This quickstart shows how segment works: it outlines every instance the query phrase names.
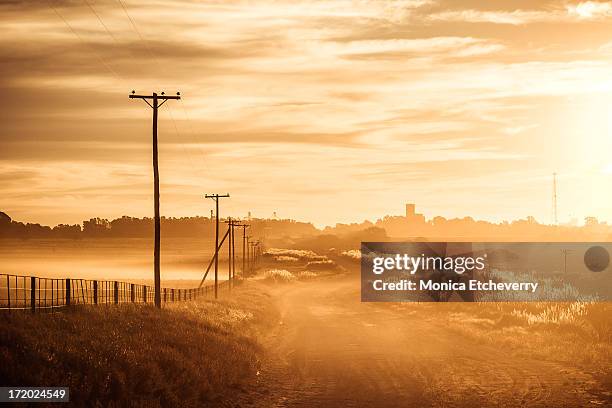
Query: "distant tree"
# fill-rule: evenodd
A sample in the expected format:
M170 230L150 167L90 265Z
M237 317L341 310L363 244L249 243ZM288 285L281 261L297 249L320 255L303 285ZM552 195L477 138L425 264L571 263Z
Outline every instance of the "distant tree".
M97 218L93 218L88 221L83 221L83 231L84 235L94 237L106 236L109 235L110 229L110 222L106 219Z
M82 230L80 224L70 225L64 224L60 224L52 228L53 236L60 238L67 238L74 239L78 238L81 234Z

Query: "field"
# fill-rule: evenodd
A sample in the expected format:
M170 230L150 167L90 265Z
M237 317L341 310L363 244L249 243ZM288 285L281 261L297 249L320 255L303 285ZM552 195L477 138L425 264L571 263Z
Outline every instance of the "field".
M151 283L153 267L153 244L151 239L106 238L104 239L93 239L71 240L67 239L45 240L34 239L28 240L4 239L0 240L0 273L22 275L33 275L42 277L123 280L138 283ZM214 242L209 240L199 240L175 238L162 239L161 257L162 279L167 282L172 281L182 287L186 287L177 281L200 281L214 251ZM220 257L220 276L227 276L227 254L224 250ZM236 248L237 263L241 257L240 248Z
M174 304L160 311L151 307L126 305L76 308L67 312L44 314L13 313L0 315L2 330L0 334L0 382L5 386L27 384L33 386L61 385L70 387L70 399L78 406L92 406L99 402L103 406L130 401L132 405L141 403L145 406L202 406L207 404L224 405L224 401L251 381L259 371L261 347L256 340L259 332L265 331L277 320L268 295L256 284L235 287L235 297L225 297L219 301L202 301Z
M358 265L350 256L330 257L303 250L276 250L265 256L260 274L244 280L230 293L224 292L220 301L206 300L172 304L159 311L148 306L122 305L79 307L53 314L12 313L0 315L3 329L0 335L0 380L7 385L68 385L75 405L127 406L141 406L300 407L308 406L463 407L485 406L536 407L612 406L612 328L609 302L437 303L365 303L360 300ZM120 254L110 241L95 249L73 249L97 254L115 252L114 262L130 263L127 254L148 252L145 245L131 247ZM175 244L185 257L201 262L198 243ZM185 279L176 281L184 284L196 282ZM68 257L63 253L56 259L65 261Z

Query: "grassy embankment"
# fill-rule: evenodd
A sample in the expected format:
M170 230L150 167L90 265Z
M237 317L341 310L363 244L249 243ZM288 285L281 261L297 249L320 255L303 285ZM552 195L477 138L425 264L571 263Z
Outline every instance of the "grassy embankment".
M265 330L276 321L276 311L262 286L255 283L248 283L235 288L231 297L226 294L218 301L204 300L171 305L160 311L150 306L125 305L76 308L52 314L39 314L17 313L0 315L1 326L0 337L0 381L1 385L42 386L69 386L71 401L83 406L95 406L99 400L101 406L124 405L126 401L147 406L184 406L225 405L228 396L237 394L257 373L261 350L256 340L257 333Z

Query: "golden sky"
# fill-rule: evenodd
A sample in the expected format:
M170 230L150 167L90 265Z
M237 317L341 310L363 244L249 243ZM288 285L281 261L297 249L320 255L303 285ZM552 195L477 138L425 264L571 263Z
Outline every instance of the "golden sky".
M4 1L0 7L0 80L2 125L0 129L0 209L19 220L46 223L78 223L91 216L152 215L151 110L141 101L127 99L129 92L180 91L184 100L168 102L160 111L161 210L167 216L207 215L212 203L202 197L205 192L231 193L232 198L222 203L222 215L270 217L275 210L279 217L312 221L319 225L373 219L386 214L402 214L404 202L415 202L424 215L465 216L494 220L511 219L532 215L542 222L551 222L552 172L558 172L560 221L592 215L612 222L612 2L574 1L512 1L380 0L280 1L74 0Z

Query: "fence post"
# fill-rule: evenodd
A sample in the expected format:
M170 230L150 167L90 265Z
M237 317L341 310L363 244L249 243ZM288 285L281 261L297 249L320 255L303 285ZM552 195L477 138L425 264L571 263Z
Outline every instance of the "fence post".
M117 304L119 303L119 286L117 281L114 281L114 303Z
M167 301L167 288L163 288L163 302L166 303Z
M32 312L35 312L36 304L36 277L31 277L31 308Z
M131 302L134 303L135 301L135 285L133 284L130 285L131 298Z
M95 280L93 282L93 299L94 305L97 305L98 303L98 282L99 281Z
M143 285L143 297L144 303L147 303L147 286L145 285Z
M171 291L171 301L173 302L175 301L175 297L174 288L172 288Z
M70 306L71 302L71 282L70 278L66 278L66 289L65 298L66 306Z
M11 308L11 304L10 289L10 277L11 276L7 275L7 295L8 309L10 313Z

